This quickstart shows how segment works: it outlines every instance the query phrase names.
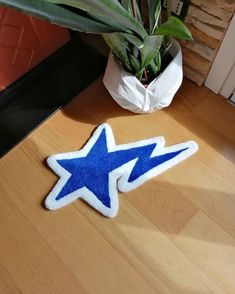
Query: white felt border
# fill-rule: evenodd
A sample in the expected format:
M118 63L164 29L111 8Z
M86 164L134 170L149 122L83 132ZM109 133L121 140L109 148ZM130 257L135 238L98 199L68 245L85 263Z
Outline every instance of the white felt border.
M54 187L46 198L45 205L48 209L53 210L60 208L70 203L79 198L85 200L86 202L105 216L110 217L116 216L118 209L118 193L117 189L122 192L126 192L136 188L151 178L160 174L195 153L198 149L197 143L193 141L189 141L168 147L164 147L165 141L163 137L157 137L145 140L134 142L128 144L116 145L112 130L108 124L104 123L99 126L87 143L81 150L77 151L53 155L48 158L47 162L50 167L60 178ZM147 172L131 183L128 183L128 179L135 164L138 159L134 159L109 173L109 182L110 202L111 208L106 207L94 194L85 187L77 190L71 193L65 197L57 201L56 198L59 193L68 180L71 174L60 165L57 160L77 158L85 157L96 142L104 128L106 129L107 143L108 151L126 150L131 148L149 145L154 143L157 144L151 155L151 157L163 154L167 152L173 152L181 149L188 148L175 157Z

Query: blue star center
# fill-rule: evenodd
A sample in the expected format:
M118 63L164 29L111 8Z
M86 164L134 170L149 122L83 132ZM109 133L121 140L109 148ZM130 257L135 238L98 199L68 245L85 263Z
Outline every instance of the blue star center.
M109 151L107 147L106 129L104 128L93 146L85 157L79 157L71 159L62 159L57 161L62 167L70 173L70 177L55 199L57 201L77 190L85 187L95 195L105 206L109 208L111 207L109 191L109 176L110 172L135 159L138 158L136 163L129 176L128 182L132 182L139 178L142 175L158 165L176 156L186 149L184 149L151 158L150 157L157 144L155 143L139 147L135 147L125 150Z

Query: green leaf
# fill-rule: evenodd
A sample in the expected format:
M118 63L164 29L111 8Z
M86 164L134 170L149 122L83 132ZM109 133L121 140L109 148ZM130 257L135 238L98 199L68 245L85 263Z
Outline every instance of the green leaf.
M119 58L125 67L129 72L132 72L132 70L129 58L127 52L127 48L124 36L120 33L108 33L106 34L102 34L102 36L107 44L118 58Z
M142 19L139 5L136 0L121 0L121 4L130 14L134 16L134 12L133 9L135 9L136 17L137 20L141 23L142 23ZM134 8L133 6L134 3Z
M172 45L172 42L168 42L164 45L166 46L162 46L161 50L160 54L161 52L161 57L163 58L169 51Z
M46 0L53 3L62 4L74 7L85 11L94 17L96 16L100 19L101 17L103 21L107 26L111 21L111 24L114 20L123 27L123 32L124 30L128 31L131 30L137 34L141 37L144 38L147 34L145 30L141 24L123 8L121 4L116 0L89 0L83 1L85 0Z
M151 62L149 65L149 67L152 72L154 76L157 76L157 74L161 68L161 55L159 51L158 53L155 57Z
M92 33L102 33L111 32L115 31L115 29L102 23L100 23L68 10L60 6L53 4L49 3L44 0L0 0L0 4L11 7L18 10L30 15L35 16L48 21L51 23L75 30L83 32Z
M160 52L159 52L155 58L154 57L154 61L156 68L157 73L161 68L161 62L162 60Z
M112 22L111 20L107 23L108 24L104 23L104 17L102 16L97 15L90 13L86 13L88 14L88 18L90 18L94 20L95 21L97 21L97 23L103 24L107 26L108 26L114 30L111 32L125 32L134 34L133 33L130 29L127 29L125 28L114 20Z
M140 70L140 67L141 65L138 59L130 53L129 54L129 58L131 66L133 70L132 71L132 72L135 76Z
M156 35L160 35L173 37L177 39L192 40L192 36L189 30L184 24L182 21L177 18L173 16L170 16L166 22L159 26L155 33Z
M141 81L144 71L144 69L141 69L136 75L135 73L136 78Z
M150 65L149 63L149 68L154 76L158 75L157 74L157 69L154 61L151 61Z
M132 11L131 0L121 0L120 2L124 9L127 10L132 16Z
M159 19L161 12L161 0L148 0L149 18L149 30L151 34L155 31L158 25Z
M143 48L140 49L141 59L141 67L142 69L149 65L151 62L157 55L161 47L163 39L163 36L153 35L149 36L147 36L144 41L144 45Z
M159 51L157 55L154 59L153 59L149 65L150 70L151 70L153 75L156 76L157 76L157 74L161 68L161 55Z
M138 38L132 34L124 33L121 34L125 37L127 41L133 45L138 48L142 48L143 46L143 41L142 41Z
M132 2L131 0L121 0L121 2L120 2L123 7L132 15L133 15ZM135 7L136 9L137 19L141 24L142 22L141 12L140 10L140 6L139 2L141 1L134 0L136 1L136 5Z

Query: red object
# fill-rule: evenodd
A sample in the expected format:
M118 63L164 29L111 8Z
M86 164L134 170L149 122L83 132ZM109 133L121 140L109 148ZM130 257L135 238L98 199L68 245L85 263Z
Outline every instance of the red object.
M48 22L37 19L8 8L0 7L0 91L6 87L25 73L54 51L64 44L69 41L70 38L68 30L48 23Z

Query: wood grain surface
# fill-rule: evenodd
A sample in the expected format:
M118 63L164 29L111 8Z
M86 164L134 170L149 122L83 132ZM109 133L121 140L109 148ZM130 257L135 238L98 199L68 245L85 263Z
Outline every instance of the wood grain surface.
M83 92L68 105L54 115L5 156L0 163L0 293L5 294L20 293L27 294L62 293L127 294L170 293L174 294L235 293L235 124L235 108L227 103L223 98L214 94L204 87L200 88L186 80L169 108L152 114L136 115L122 109L112 100L99 79ZM59 210L51 212L46 210L43 204L46 196L58 179L46 166L45 159L52 154L80 149L98 124L108 122L112 127L117 144L125 143L161 135L165 136L166 144L170 145L192 139L198 142L200 148L197 154L131 192L119 194L120 207L118 216L113 219L107 219L99 214L82 201L78 200Z

